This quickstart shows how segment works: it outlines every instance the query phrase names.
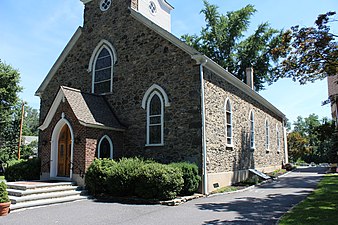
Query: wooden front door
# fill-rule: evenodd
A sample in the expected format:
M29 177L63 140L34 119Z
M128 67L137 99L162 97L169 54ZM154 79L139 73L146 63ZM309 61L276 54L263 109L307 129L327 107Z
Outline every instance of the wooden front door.
M69 177L70 175L70 168L71 148L71 139L70 130L68 126L66 125L65 124L60 133L58 144L58 172L57 176L62 177Z

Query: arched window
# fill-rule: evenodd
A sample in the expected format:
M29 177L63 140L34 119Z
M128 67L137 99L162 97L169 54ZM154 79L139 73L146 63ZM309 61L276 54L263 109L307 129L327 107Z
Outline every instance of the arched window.
M251 149L255 149L255 132L254 123L255 125L254 118L254 112L253 109L250 113L250 134L249 132L250 140L250 147Z
M225 109L225 126L226 136L226 144L228 145L232 145L233 143L233 136L232 127L233 129L232 122L232 109L231 104L229 99L226 100Z
M99 53L97 58L96 58L93 75L93 93L101 94L102 93L108 93L112 91L112 58L111 54L106 47L103 47Z
M278 125L276 125L276 129L277 139L277 153L280 153L281 141L280 131L279 130Z
M96 156L98 158L105 158L112 159L113 157L113 145L111 139L106 135L104 136L103 136L99 142L97 149Z
M163 100L160 94L156 91L154 91L149 97L147 105L147 145L163 145L163 119L164 113L163 104Z
M268 120L266 118L265 123L265 147L268 152L269 148L269 143L270 145L269 141L270 137L269 124Z
M164 107L170 106L167 95L163 88L156 84L154 84L147 90L143 98L142 103L142 108L146 109L147 113L146 136L146 146L162 146L164 143Z
M108 93L112 92L113 81L114 65L117 60L116 52L113 46L109 42L105 40L101 40L94 50L89 63L88 72L92 72L92 93L101 94Z

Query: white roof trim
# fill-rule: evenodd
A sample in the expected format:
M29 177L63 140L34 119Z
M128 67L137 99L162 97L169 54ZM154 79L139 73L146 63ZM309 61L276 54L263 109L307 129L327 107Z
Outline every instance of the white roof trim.
M57 110L59 105L65 96L63 92L62 87L61 87L58 92L57 96L56 96L50 109L49 110L47 115L42 124L37 128L43 131L44 130L48 127L52 120Z
M53 77L54 75L70 52L75 44L78 40L82 33L82 31L81 27L78 27L76 31L58 58L41 84L35 94L37 96L41 96L41 95L48 84Z
M158 0L161 2L167 7L170 9L168 10L172 10L175 8L173 6L169 4L166 0Z
M130 7L131 16L133 17L163 37L182 50L191 55L191 56L198 64L202 64L209 69L219 76L235 86L245 93L249 95L254 99L282 118L286 118L285 115L269 102L252 89L247 85L226 70L215 62L209 58L188 45L169 32L158 26L142 15L138 12L131 8Z
M86 4L92 1L93 0L79 0L84 4Z

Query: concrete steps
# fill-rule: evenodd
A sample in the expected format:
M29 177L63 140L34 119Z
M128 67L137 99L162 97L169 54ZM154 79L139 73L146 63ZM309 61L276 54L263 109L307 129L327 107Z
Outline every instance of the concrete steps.
M46 205L55 204L80 200L87 199L86 194L87 192L76 186L71 182L60 182L38 181L31 182L7 182L7 190L12 203L10 207L12 211L14 210L26 208Z

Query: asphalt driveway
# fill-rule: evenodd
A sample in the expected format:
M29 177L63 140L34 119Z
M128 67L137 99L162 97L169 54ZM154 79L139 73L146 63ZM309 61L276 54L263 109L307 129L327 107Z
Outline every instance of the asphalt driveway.
M326 168L314 167L309 167L296 170L277 180L242 192L218 195L194 200L179 206L144 205L113 203L105 203L88 200L25 210L12 212L8 216L0 218L0 224L13 225L11 224L25 225L56 224L87 225L94 224L101 225L105 224L132 225L147 225L151 224L162 225L190 225L211 224L215 225L222 224L275 224L280 217L293 206L305 198L308 194L312 192L324 174Z

